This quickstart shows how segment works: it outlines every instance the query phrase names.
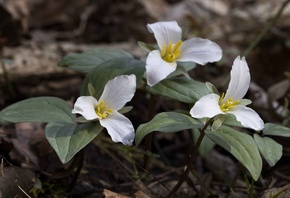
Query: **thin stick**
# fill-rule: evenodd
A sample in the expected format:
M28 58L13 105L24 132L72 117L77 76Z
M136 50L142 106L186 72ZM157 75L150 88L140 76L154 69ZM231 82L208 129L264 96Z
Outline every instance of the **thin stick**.
M149 102L148 119L149 120L151 120L153 117L155 110L155 96L150 94ZM148 134L146 138L145 139L145 151L151 151L153 138L154 136L154 132L149 134ZM149 158L148 154L145 153L144 155L143 162L143 167L146 171L148 169L149 163Z
M183 183L187 178L189 173L196 158L198 151L200 145L205 135L205 131L208 126L212 123L212 119L211 119L207 121L207 122L202 129L198 130L200 131L200 135L193 149L192 150L190 158L187 164L187 166L181 178L172 190L168 195L167 197L169 198L170 197L177 192L177 191Z

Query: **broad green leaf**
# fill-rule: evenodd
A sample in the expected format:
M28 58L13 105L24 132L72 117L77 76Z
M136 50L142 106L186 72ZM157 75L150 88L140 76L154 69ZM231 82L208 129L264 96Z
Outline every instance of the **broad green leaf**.
M72 123L60 122L52 122L47 124L45 129L45 133L46 137L51 145L54 149L59 157L62 163L66 163L72 159L74 155L82 149L98 135L102 131L103 127L97 122L91 122L79 125L78 126Z
M203 96L208 94L210 93L205 84L194 80L182 77L176 78L165 79L154 86L148 88L151 93L156 94L164 96L186 103L190 103L190 104L194 103Z
M205 157L208 153L210 151L214 148L215 144L214 142L210 140L207 136L204 136L204 137L199 147L199 150L198 151L201 156L201 157ZM195 143L196 143L200 135L200 133L198 129L197 128L193 128L195 129L192 129L194 139Z
M107 61L104 62L93 69L87 74L83 84L81 95L89 95L88 90L88 83L91 83L95 89L97 97L99 98L103 90L103 89L107 82L117 76L135 74L137 78L137 83L140 81L145 71L145 63L142 61L131 58L116 58L111 60Z
M53 97L35 97L18 102L11 105L7 107L0 112L0 116L2 120L13 123L28 122L44 122L46 123L51 122L55 122L60 121L72 123L75 121L75 115L71 114L72 108L69 103L59 98Z
M226 114L226 117L223 123L224 124L229 126L242 127L244 126L238 121L237 121L236 117L232 114Z
M265 127L263 130L263 135L265 135L280 136L285 137L290 137L290 129L284 126L279 125L277 124L271 123L267 123L266 122Z
M95 49L89 50L80 54L70 54L64 57L58 64L59 66L63 67L67 67L73 70L86 73L98 65L106 61L116 58L124 57L133 58L130 54L124 51L120 50L109 49L101 48L97 48Z
M261 137L257 134L254 134L254 139L256 143L261 154L270 166L272 167L279 161L282 156L282 145L281 145L272 139L268 137Z
M0 125L6 126L11 124L12 123L7 121L3 119L2 119L1 115L1 111L0 113Z
M150 121L144 124L141 124L138 128L136 132L135 141L136 145L139 145L143 138L148 134L155 131L161 132L165 132L169 133L181 131L186 129L190 129L194 128L201 127L200 123L191 117L184 114L173 112L165 112L157 114L151 121Z
M214 142L232 154L250 173L255 181L259 178L262 168L262 160L256 144L253 138L249 135L226 126L221 126L218 130L214 131L208 130L206 130L206 136Z

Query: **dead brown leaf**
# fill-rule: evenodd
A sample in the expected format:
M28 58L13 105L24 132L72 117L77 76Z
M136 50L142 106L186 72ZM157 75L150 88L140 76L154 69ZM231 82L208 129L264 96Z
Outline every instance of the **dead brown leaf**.
M138 191L135 193L135 197L138 198L150 198L150 196L149 196L145 193L141 191Z
M12 166L8 166L10 167L3 167L3 174L5 175L0 176L0 197L27 197L26 193L27 194L29 194L29 192L32 186L32 182L34 177L34 172L31 171L20 167Z
M103 195L107 198L130 198L130 197L116 193L107 189L104 189L103 191Z
M284 186L283 187L277 188L272 188L265 191L261 197L261 198L265 198L274 197L275 195L280 198L289 198L290 196L290 184Z

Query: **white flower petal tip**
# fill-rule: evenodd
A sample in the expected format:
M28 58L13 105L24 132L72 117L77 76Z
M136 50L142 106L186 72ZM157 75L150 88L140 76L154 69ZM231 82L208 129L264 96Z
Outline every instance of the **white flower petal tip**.
M101 101L105 101L106 104L111 108L115 110L118 110L125 106L126 103L130 101L133 97L135 93L136 89L136 77L133 73L132 75L124 75L118 76L111 80L105 85L104 90L99 100Z
M158 22L150 24L147 24L148 31L154 34L154 36L160 49L161 49L165 46L169 45L171 43L169 42L176 43L181 40L182 33L182 29L179 26L176 21L166 21L164 22Z
M171 73L176 70L177 61L184 62L189 62L187 61L195 62L200 64L204 64L210 62L214 62L220 60L222 56L222 51L220 47L215 43L207 39L195 38L184 41L182 41L182 30L176 21L170 21L166 22L158 22L151 24L146 24L149 32L153 33L159 47L159 50L152 50L149 54L146 61L146 69L147 81L148 85L152 86L164 79Z
M244 57L241 60L239 56L234 60L234 61L230 75L231 75L231 79L229 83L228 90L227 88L226 94L222 102L224 102L231 98L233 98L233 100L240 100L244 97L247 92L249 88L250 82L250 74L248 65Z
M190 61L195 62L199 64L204 65L209 62L211 63L214 62L221 60L222 56L222 51L221 47L217 44L207 39L197 38L193 38L183 42L180 48L181 52L178 61L186 61L186 62Z
M209 94L200 98L193 107L190 111L191 116L195 118L211 118L218 115L223 114L233 114L236 118L238 122L240 122L243 127L252 129L257 131L261 131L264 127L264 123L260 116L252 109L245 106L251 103L251 101L243 98L248 90L250 82L250 75L248 66L245 58L241 58L238 56L235 60L232 67L231 74L231 78L228 89L225 95L220 96L216 94Z
M98 102L94 97L90 96L82 96L78 98L74 105L74 109L72 111L73 114L79 114L83 116L86 120L94 120L98 118L98 116L95 111L94 107L98 104Z
M221 110L219 104L218 105L219 99L220 97L216 94L209 94L200 98L195 104L190 111L191 116L194 118L211 118L215 116L220 114L224 114Z
M229 113L233 114L236 118L245 128L249 128L257 131L261 131L264 127L264 123L262 119L260 117L254 110L243 105L238 105L228 112Z
M160 52L157 50L155 50L150 52L147 58L146 65L146 70L147 82L149 86L153 86L159 82L164 79L171 73L176 70L177 63L169 63L165 61L160 57Z
M110 115L110 119L104 119L100 120L100 124L107 129L108 132L114 142L121 142L125 145L127 145L131 146L134 140L135 136L134 128L130 120L123 115L115 111Z
M121 142L126 145L132 145L135 135L134 128L130 120L117 111L125 106L125 104L131 100L136 90L136 76L132 74L133 75L126 75L118 76L111 80L105 85L104 90L98 102L93 96L83 96L79 97L74 105L74 110L73 108L72 113L76 114L80 114L87 120L91 121L95 120L99 120L100 124L107 129L108 132L114 142Z

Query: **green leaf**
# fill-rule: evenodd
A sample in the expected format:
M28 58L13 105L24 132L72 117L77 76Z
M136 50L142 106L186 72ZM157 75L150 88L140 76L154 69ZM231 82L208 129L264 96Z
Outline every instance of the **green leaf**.
M56 152L60 159L62 163L66 163L72 159L74 155L87 145L90 142L102 131L103 127L97 122L91 122L83 124L77 126L73 123L59 122L52 122L47 124L45 128L45 133L46 137L53 148Z
M137 78L137 82L139 82L143 76L143 75L145 71L145 63L142 61L131 58L117 58L104 62L96 67L87 74L83 84L81 95L89 95L88 87L88 83L91 83L95 89L97 97L98 98L99 98L103 90L103 89L107 82L117 76L135 74Z
M212 122L212 130L216 131L214 130L216 130L222 125L226 118L226 115L222 114L218 115L215 117L213 124Z
M185 39L187 35L189 30L189 26L188 25L184 25L182 28L182 40L186 40Z
M1 111L0 114L0 125L7 126L11 124L12 123L5 120L1 117Z
M208 82L205 83L207 87L210 91L212 93L216 93L214 94L220 95L219 91L217 89L212 83Z
M192 62L178 62L178 64L176 70L167 77L167 79L181 75L184 75L187 79L191 79L191 78L188 73L188 71L189 71L195 68L196 67L196 63Z
M183 68L187 71L189 71L195 68L196 67L196 63L194 62L178 62L177 65L178 63L177 68L178 71L178 68L182 67Z
M44 123L61 121L71 123L75 122L75 115L71 113L72 108L69 103L59 98L53 97L35 97L18 102L11 105L7 107L0 112L0 116L2 120L13 123L28 122L46 122Z
M290 129L284 126L279 125L277 124L271 123L267 123L266 122L265 127L263 130L263 135L265 135L280 136L285 137L290 137Z
M153 50L156 50L156 48L152 45L139 41L137 42L140 47L146 51L149 52Z
M89 95L95 97L96 98L97 97L96 92L92 84L90 83L88 83L88 91Z
M243 125L238 121L237 121L236 117L232 114L227 114L225 115L226 117L223 123L225 125L239 127L243 127Z
M210 93L205 84L191 79L190 80L183 77L179 78L173 78L164 80L158 83L154 86L150 88L149 86L148 90L154 94L156 94L168 97L176 100L181 102L193 104L191 103L194 103L203 96L208 94Z
M240 132L232 128L226 126L222 126L216 131L206 130L206 136L208 137L214 142L232 154L250 173L255 181L259 178L262 168L262 160L255 142L251 136L242 132Z
M201 124L197 121L191 117L184 114L173 112L164 112L158 114L150 121L144 124L141 124L138 128L136 132L135 141L136 145L139 145L143 138L148 134L155 131L162 132L167 132L169 133L181 131L187 129L201 127Z
M216 144L212 141L206 136L205 135L199 147L199 150L198 151L201 156L201 157L205 157L208 153L208 152L212 150ZM195 143L196 143L199 137L200 133L198 129L197 128L193 128L195 129L192 129L194 139Z
M58 64L59 66L63 67L67 67L73 70L86 73L98 65L104 62L115 58L125 57L134 58L130 54L124 51L120 50L110 49L101 48L97 48L85 52L80 54L70 54L64 57Z
M131 106L126 106L122 108L121 108L118 112L122 114L124 114L132 110L134 108Z
M256 143L261 154L270 166L272 167L279 161L282 156L282 145L281 145L272 139L268 137L261 137L257 134L254 134L254 139Z

